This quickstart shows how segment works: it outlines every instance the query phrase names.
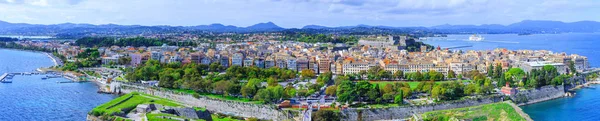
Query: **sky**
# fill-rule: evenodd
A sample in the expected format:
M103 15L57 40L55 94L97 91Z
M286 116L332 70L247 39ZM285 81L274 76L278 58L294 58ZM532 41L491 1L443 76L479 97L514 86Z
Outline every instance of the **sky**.
M501 24L505 25L525 20L551 20L569 22L587 20L600 21L600 0L0 0L0 20L15 23L49 24L70 23L139 25L165 25L182 26L205 25L215 23L219 23L244 27L263 22L272 22L284 28L300 28L306 25L320 25L332 27L337 26L350 26L362 24L369 25L380 25L401 27L414 26L432 26L446 24L460 25L458 24Z

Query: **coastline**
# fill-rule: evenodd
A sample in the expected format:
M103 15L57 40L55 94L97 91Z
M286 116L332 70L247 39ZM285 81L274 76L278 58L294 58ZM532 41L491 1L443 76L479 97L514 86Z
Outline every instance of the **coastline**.
M600 84L600 81L593 80L595 81L589 81L584 84L578 85L577 86L573 88L568 90L569 91L573 91L583 88L588 87L592 85Z
M50 53L46 52L43 52L53 61L55 67L56 66L62 66L63 64L62 60L59 59Z

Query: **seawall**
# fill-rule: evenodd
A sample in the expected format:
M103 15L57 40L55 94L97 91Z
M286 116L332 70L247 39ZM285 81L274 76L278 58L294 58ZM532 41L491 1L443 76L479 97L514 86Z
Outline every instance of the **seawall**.
M133 85L128 85L122 84L118 90L122 93L139 92L145 93L173 100L190 106L199 107L203 107L212 112L216 112L231 115L243 117L255 117L261 119L266 119L279 121L288 120L292 120L292 114L286 111L281 110L277 108L273 105L267 105L248 103L224 100L215 99L201 96L198 98L193 97L192 95L186 94L176 93L169 91L165 91L150 89L143 88L139 86Z
M565 94L565 89L563 85L555 86L554 86L548 85L550 86L545 86L535 89L520 91L515 95L508 96L516 103L516 104L520 106L525 105L541 102L554 99L563 97Z
M86 121L106 121L104 120L99 117L93 115L87 114Z
M422 105L406 106L387 108L367 109L369 108L353 108L345 109L341 111L342 116L342 120L347 121L363 121L386 120L394 120L410 118L414 114L421 114L425 112L439 110L467 107L499 102L503 101L503 96L496 95L496 96L485 97L477 99L473 99L463 100L448 102L434 104Z

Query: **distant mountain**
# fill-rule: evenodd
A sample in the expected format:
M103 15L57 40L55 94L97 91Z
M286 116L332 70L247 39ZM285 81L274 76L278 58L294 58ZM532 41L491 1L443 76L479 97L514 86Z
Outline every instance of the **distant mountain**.
M521 32L544 33L550 33L573 32L600 32L600 22L590 21L583 21L568 23L563 22L559 21L535 20L525 20L520 22L511 24L506 26L497 24L472 25L451 25L447 24L429 27L430 29L445 30L454 30L471 31L476 33L479 32L488 32L492 31L501 32L511 32L516 33Z
M225 25L218 23L208 25L188 26L152 26L130 25L105 24L103 25L83 24L69 23L45 25L38 24L12 23L0 21L0 34L21 35L47 35L56 36L75 37L104 35L115 36L125 36L145 34L175 33L192 31L209 32L237 32L241 33L254 32L279 31L292 32L319 33L352 34L380 34L399 33L422 34L449 34L486 33L490 34L503 33L552 33L575 32L600 32L600 22L592 21L582 21L569 23L558 21L532 20L526 20L508 25L491 24L477 25L453 25L447 24L429 27L402 27L380 26L374 26L361 24L354 26L349 26L329 27L317 25L308 25L299 29L293 28L287 29L279 26L272 22L260 23L246 27L241 27L229 25Z
M272 22L268 22L266 23L260 23L250 26L246 27L246 29L255 30L281 30L285 28L283 28L278 26Z
M329 28L329 27L317 25L307 25L301 28L304 29L324 29Z
M222 24L216 23L214 24L206 25L202 25L191 27L193 28L201 30L232 30L239 29L239 27L234 26L230 25L226 26Z

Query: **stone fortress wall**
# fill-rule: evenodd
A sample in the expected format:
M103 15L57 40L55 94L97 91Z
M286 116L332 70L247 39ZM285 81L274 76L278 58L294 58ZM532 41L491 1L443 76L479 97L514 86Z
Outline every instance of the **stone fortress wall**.
M492 96L475 99L462 100L435 104L422 105L406 106L387 108L368 109L360 108L355 108L345 109L341 111L342 115L342 120L347 121L363 121L386 120L405 119L413 116L413 114L421 114L425 112L439 110L458 108L473 106L492 103L499 102L503 101L503 96L495 95L497 96Z
M122 93L140 92L156 96L173 100L184 104L189 106L200 107L205 108L210 111L230 115L244 117L253 117L261 119L267 119L279 121L288 120L292 119L294 117L291 113L278 109L273 105L267 105L248 103L240 102L225 100L214 99L201 96L198 99L189 94L184 94L167 91L156 90L140 88L140 87L133 85L121 85L118 91Z

